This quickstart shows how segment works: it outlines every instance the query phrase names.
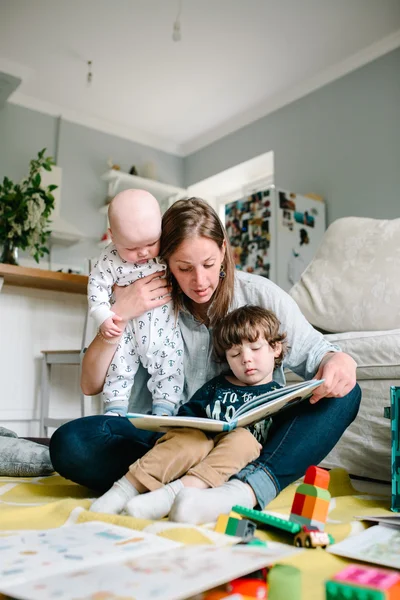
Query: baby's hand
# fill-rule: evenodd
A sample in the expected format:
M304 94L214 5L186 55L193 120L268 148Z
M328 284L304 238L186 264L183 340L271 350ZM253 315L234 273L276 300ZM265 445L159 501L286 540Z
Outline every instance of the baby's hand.
M100 330L102 335L106 338L118 337L124 332L116 323L123 320L119 316L114 314L114 316L106 319L100 326Z

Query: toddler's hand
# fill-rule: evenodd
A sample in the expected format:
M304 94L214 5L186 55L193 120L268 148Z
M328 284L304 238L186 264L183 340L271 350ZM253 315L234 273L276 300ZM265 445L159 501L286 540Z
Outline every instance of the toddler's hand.
M119 336L124 332L116 323L123 320L119 316L114 314L114 316L106 319L100 326L100 330L102 335L106 338L110 338Z

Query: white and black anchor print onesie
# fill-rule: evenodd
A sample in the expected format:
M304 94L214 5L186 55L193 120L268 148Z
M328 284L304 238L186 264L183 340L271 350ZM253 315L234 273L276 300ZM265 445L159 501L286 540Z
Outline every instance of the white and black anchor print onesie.
M178 321L174 314L173 305L169 302L146 313L128 322L108 370L103 390L105 412L113 412L123 416L127 414L129 400L135 375L141 362L151 376L148 382L148 387L152 395L152 413L159 415L174 415L178 410L184 382L183 365L183 343ZM120 258L114 245L110 244L95 264L89 276L88 295L90 314L95 320L98 327L109 317L114 315L111 309L113 285L126 286L138 279L157 272L163 273L167 266L157 259L152 259L143 264L129 263Z

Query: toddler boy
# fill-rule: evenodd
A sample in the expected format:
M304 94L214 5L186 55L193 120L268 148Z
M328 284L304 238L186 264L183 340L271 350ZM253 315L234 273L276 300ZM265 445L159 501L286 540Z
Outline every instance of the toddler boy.
M115 483L113 487L93 503L90 510L97 512L118 513L124 508L131 516L148 519L158 519L168 515L175 501L182 494L193 494L197 518L202 522L207 521L207 515L201 516L202 504L195 499L199 489L217 488L251 462L257 459L266 440L271 420L267 419L253 425L213 436L197 429L185 427L171 429L157 441L155 446L131 466L128 473ZM231 371L216 377L202 386L187 403L180 407L178 415L211 418L228 421L233 419L237 410L244 404L259 395L282 387L272 379L274 369L282 363L286 334L279 332L280 323L274 313L258 306L244 306L231 312L215 326L213 333L214 349L218 359L227 361ZM241 504L251 508L251 498L243 497ZM215 502L218 503L218 489L215 489ZM184 519L190 522L190 514ZM235 485L235 479L230 484Z

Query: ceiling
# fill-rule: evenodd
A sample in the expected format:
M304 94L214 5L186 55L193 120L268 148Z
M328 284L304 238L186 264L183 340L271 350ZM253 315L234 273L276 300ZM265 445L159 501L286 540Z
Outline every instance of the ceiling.
M186 155L400 45L400 0L26 0L25 0L0 0L0 70L23 80L10 98L12 102L64 118L181 155ZM181 41L172 41L172 29L181 4ZM87 60L92 60L92 84L87 84Z

